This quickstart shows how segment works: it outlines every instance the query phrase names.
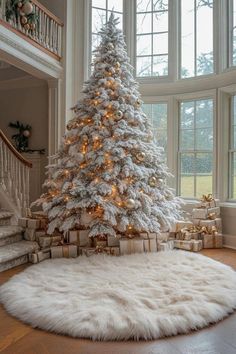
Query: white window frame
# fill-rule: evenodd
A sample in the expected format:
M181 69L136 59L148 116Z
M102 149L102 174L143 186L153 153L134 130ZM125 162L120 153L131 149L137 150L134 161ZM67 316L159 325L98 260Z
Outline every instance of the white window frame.
M227 4L227 8L228 26L228 67L231 68L235 67L236 65L234 64L233 63L233 29L236 28L236 23L234 28L233 23L233 0L228 0Z
M178 113L177 126L178 138L177 151L177 167L176 172L177 180L176 187L177 195L180 195L181 174L181 170L180 155L181 153L179 145L180 131L180 106L181 102L194 100L212 99L213 103L213 140L212 159L213 157L212 163L213 167L212 172L212 192L214 196L217 196L217 168L216 163L217 165L216 150L216 135L217 131L216 122L216 90L208 90L210 91L205 91L194 93L179 95L175 96L175 109ZM184 196L184 199L189 200L194 200L197 198L193 196L188 198ZM193 154L195 151L193 149Z

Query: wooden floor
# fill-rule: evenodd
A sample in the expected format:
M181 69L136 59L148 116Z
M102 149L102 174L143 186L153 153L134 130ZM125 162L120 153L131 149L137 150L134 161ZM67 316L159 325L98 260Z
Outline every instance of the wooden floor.
M186 335L181 335L174 337L154 341L144 342L93 342L89 340L80 340L45 332L37 329L33 329L8 315L2 307L0 307L0 353L13 354L97 354L195 354L236 354L236 312L219 323L203 330ZM201 252L207 256L229 265L236 269L236 250L224 249L218 250L205 250ZM28 266L19 266L18 268L0 273L0 284L2 284L15 274L23 270Z

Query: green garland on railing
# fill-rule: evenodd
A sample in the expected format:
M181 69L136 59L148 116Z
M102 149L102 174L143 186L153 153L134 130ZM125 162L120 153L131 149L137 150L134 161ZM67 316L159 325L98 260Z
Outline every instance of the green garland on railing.
M21 23L21 24L25 30L33 32L35 29L39 19L37 14L34 11L33 6L31 1L27 0L8 0L6 4L6 20L8 21L11 19L15 18L17 23Z

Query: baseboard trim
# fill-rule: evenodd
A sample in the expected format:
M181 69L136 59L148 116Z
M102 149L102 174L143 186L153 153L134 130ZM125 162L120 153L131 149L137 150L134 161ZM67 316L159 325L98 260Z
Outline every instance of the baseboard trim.
M231 249L236 250L236 247L231 246L227 245L223 245L223 248Z

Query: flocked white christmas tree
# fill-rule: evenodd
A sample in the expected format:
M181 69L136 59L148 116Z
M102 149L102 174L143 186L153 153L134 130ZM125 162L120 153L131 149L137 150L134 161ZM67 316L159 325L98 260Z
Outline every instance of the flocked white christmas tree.
M180 201L166 185L166 179L169 174L163 158L163 151L156 144L153 138L149 121L141 108L142 104L138 90L138 86L133 77L122 32L116 27L117 21L112 13L109 20L100 33L101 41L99 47L95 50L94 69L90 79L86 82L83 90L84 98L79 101L74 108L75 117L69 122L58 153L56 163L48 167L48 178L45 184L48 188L48 192L43 195L39 201L42 205L50 220L48 232L52 234L55 229L65 232L71 229L82 229L87 226L89 219L90 236L126 234L145 231L150 232L157 232L162 228L170 226L179 215L180 211Z

